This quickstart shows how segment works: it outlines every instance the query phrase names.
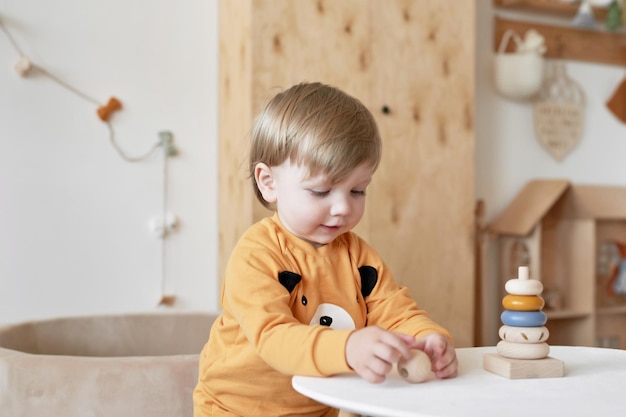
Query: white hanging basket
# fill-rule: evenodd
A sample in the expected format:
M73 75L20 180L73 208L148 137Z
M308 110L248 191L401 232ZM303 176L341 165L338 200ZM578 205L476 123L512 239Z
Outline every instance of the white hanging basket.
M508 98L519 100L528 99L536 95L541 88L543 79L544 63L544 58L540 51L536 50L524 50L521 38L513 30L507 30L502 37L498 50L494 57L493 70L495 87L500 94ZM507 46L510 41L515 41L517 52L505 52Z

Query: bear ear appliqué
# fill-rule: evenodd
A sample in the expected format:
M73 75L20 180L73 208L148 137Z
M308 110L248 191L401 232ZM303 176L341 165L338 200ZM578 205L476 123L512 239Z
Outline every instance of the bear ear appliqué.
M364 298L370 295L375 286L377 282L377 270L373 267L368 265L357 268L360 274L361 280L361 293Z
M302 277L298 274L288 271L283 271L278 274L278 279L281 284L287 289L290 294L300 281L301 281Z

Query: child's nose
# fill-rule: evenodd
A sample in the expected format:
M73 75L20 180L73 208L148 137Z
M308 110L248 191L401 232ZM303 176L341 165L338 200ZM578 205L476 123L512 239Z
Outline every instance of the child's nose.
M348 214L350 210L350 203L347 197L342 195L338 195L333 201L331 208L331 215L336 216L344 216Z

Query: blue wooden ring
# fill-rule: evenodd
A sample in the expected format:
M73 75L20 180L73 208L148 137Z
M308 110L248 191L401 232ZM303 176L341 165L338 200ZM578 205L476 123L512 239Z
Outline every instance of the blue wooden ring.
M547 321L547 315L542 311L522 311L504 310L500 317L503 324L505 325L517 327L536 327L543 326Z

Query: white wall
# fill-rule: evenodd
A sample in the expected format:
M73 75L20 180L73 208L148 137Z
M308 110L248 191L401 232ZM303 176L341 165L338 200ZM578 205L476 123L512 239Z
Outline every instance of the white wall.
M0 0L0 17L20 47L32 61L102 103L114 94L125 106L111 120L120 146L130 155L141 155L159 140L159 131L172 131L180 155L168 161L168 209L180 218L180 229L166 240L164 264L161 255L161 242L149 232L148 221L161 213L163 192L163 152L159 152L145 162L129 163L122 160L110 145L107 127L96 117L96 106L32 71L27 78L21 78L12 68L19 57L0 31L0 259L0 323L64 315L155 310L161 297L163 263L167 290L177 296L175 309L213 310L218 308L216 267L217 221L215 198L217 194L217 2L202 0L101 0Z
M491 221L505 208L528 181L535 178L564 178L578 184L594 184L626 186L626 126L610 113L605 104L626 74L624 68L574 61L566 61L566 68L569 76L581 85L586 97L584 131L579 145L561 162L556 161L540 144L535 134L532 104L511 101L496 94L492 84L493 36L493 11L490 1L477 0L478 7L477 20L476 149L476 175L475 182L476 198L486 201L487 222ZM493 247L488 264L491 295L489 302L493 311L497 311L500 300L497 295L503 278L497 276ZM491 344L497 342L497 329L499 317L492 318ZM569 24L568 20L554 21L554 23ZM518 14L517 18L529 18Z

